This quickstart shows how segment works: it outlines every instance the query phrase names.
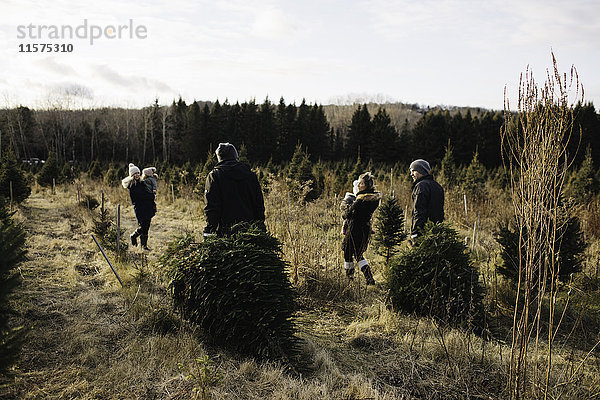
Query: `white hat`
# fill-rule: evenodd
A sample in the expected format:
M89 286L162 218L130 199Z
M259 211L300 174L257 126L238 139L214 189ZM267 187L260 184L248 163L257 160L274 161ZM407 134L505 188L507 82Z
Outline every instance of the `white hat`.
M132 163L130 163L129 166L129 176L133 176L136 173L140 174L140 169Z

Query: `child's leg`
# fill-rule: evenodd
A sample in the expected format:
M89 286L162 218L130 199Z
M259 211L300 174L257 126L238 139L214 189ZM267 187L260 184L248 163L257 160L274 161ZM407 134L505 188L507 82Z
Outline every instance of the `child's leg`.
M359 260L357 264L363 273L367 282L367 285L374 285L375 283L370 267L367 260L361 255L360 257L361 258L357 257Z
M351 238L350 239L343 247L344 253L344 267L346 274L346 276L350 279L352 279L354 274L353 251L352 247Z

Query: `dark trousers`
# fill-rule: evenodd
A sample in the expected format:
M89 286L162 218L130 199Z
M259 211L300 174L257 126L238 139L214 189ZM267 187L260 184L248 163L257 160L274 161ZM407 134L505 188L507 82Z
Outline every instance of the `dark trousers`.
M138 228L136 231L137 234L146 237L148 236L148 234L151 222L151 218L146 220L138 221Z
M354 246L347 246L344 250L344 261L348 262L352 262L354 257L355 261L359 261L364 258L363 257L363 252L357 253L353 247Z

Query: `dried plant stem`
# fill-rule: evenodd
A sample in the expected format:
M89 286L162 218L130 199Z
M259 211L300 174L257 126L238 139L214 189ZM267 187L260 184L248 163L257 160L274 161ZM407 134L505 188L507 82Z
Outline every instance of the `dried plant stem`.
M544 384L537 396L547 398L552 368L552 356L555 327L554 318L559 268L557 256L557 233L561 228L560 212L564 206L561 200L567 170L573 160L566 150L572 132L573 106L568 97L574 84L577 99L580 93L583 101L583 90L580 86L576 70L572 67L570 79L558 72L556 60L553 53L553 71L547 71L547 78L543 88L539 89L529 68L520 78L518 109L516 115L511 112L505 92L505 124L502 134L502 144L504 163L510 177L510 188L519 236L519 277L514 312L510 371L508 383L512 400L527 397L529 393L528 374L532 373L536 378L541 374L545 374ZM547 355L545 372L538 370L537 363L533 363L535 371L529 371L528 364L530 341L535 337L535 354L539 350L542 326L547 326ZM549 312L548 321L542 321L542 307L545 295L549 296Z

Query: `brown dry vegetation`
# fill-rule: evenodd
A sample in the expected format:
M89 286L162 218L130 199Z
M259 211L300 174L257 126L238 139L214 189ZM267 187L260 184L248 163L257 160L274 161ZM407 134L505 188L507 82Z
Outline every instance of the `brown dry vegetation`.
M511 306L515 292L493 272L498 250L491 234L497 222L511 212L505 195L494 192L485 200L469 203L465 214L462 192L448 192L447 215L463 236L468 237L487 289L486 306L490 336L486 341L472 333L439 326L433 321L389 311L383 287L366 288L361 278L350 284L343 277L338 199L331 194L306 205L289 200L283 183L271 177L266 196L267 226L284 244L284 253L290 264L290 278L299 292L298 334L303 340L303 368L241 357L206 344L200 332L181 319L171 308L163 272L156 267L156 260L175 236L187 232L198 235L203 227L202 202L189 193L183 193L172 203L166 187L161 187L157 215L152 222L149 245L154 250L144 259L138 249L128 249L128 257L119 261L109 254L125 284L122 289L91 238L93 213L75 203L75 188L71 185L59 186L56 195L38 187L16 214L27 228L29 260L19 267L22 281L13 298L14 325L24 325L28 336L17 363L1 380L0 397L8 399L179 399L202 398L225 399L487 399L506 398L510 350ZM585 272L569 292L569 308L557 340L552 394L553 398L596 398L600 392L600 359L594 346L598 338L599 289L597 243L592 243ZM117 203L122 205L122 226L130 232L136 223L126 190L104 186L108 208L114 217ZM382 282L384 265L371 248L368 252L378 282ZM402 205L409 205L409 185L401 180L394 189ZM101 185L87 180L83 190L99 198ZM379 187L385 195L390 194L389 179L379 179ZM564 293L557 303L560 310L568 297ZM479 228L473 245L473 229L477 220ZM542 364L545 346L538 346Z

